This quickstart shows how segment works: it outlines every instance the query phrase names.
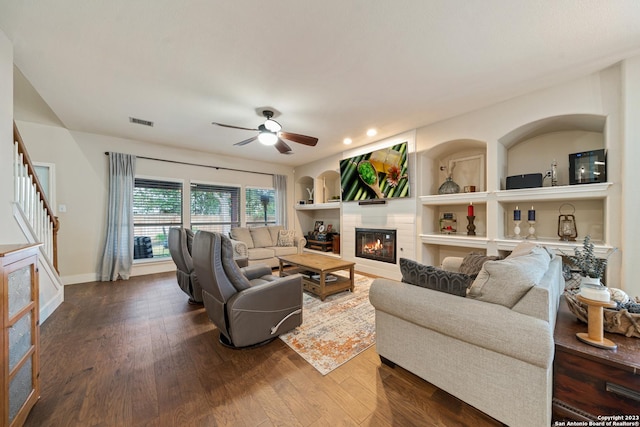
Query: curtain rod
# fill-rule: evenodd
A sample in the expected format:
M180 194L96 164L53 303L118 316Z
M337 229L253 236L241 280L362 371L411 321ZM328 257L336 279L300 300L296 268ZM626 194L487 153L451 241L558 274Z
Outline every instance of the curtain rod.
M172 163L192 166L210 168L221 170L235 171L240 172L258 174L270 176L274 176L274 174L262 172L251 171L231 168L216 166L185 162L173 160L162 159L142 156L136 156L137 158L156 161ZM105 155L109 155L109 152L105 152Z

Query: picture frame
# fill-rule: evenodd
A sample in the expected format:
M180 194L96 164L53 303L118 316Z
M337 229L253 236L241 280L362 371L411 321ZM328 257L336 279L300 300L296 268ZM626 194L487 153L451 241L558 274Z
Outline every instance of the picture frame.
M324 225L323 224L323 221L316 220L318 221L315 221L314 231L319 231L320 226Z
M332 224L328 224L326 229L326 233L331 233L332 231Z
M453 170L453 180L462 188L468 188L475 187L475 190L480 192L485 191L485 156L481 154L467 157L450 159L448 164L449 170Z

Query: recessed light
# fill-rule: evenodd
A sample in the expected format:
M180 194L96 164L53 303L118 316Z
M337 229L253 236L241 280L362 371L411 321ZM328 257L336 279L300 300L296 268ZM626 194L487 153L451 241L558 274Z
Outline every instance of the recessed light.
M377 130L372 128L367 130L367 136L371 136L370 137L377 135Z
M350 145L352 143L352 139L350 138L346 138L343 140L343 144L348 145Z

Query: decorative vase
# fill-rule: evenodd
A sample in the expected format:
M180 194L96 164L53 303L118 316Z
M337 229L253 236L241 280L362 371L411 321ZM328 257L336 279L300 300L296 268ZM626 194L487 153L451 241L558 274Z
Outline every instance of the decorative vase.
M595 278L582 276L581 279L581 285L601 286L600 278Z
M459 193L460 191L460 186L452 180L452 179L449 175L439 188L438 190L438 194L452 194Z
M606 287L602 285L599 278L581 277L580 291L579 294L583 297L588 299L597 301L606 302L610 301L610 294Z

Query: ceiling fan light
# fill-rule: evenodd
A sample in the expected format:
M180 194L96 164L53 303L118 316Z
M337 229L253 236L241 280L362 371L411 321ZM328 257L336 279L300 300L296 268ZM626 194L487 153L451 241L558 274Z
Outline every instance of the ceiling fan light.
M258 141L264 145L272 146L276 144L278 137L276 133L275 132L267 131L262 131L258 136Z
M270 131L273 132L279 132L282 128L280 124L276 121L271 119L267 119L264 123L265 128Z

